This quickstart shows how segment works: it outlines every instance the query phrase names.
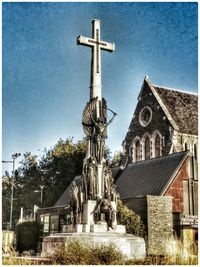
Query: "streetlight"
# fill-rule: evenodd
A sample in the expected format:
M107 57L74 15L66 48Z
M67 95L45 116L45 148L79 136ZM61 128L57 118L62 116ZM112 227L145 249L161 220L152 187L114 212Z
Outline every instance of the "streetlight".
M41 206L43 202L43 191L44 185L40 185L40 189L42 190L34 190L34 192L39 193L41 193L40 202L41 200Z
M12 179L11 186L11 196L10 203L11 201L10 208L10 215L9 230L12 230L12 225L13 209L13 204L14 190L14 186L15 170L15 160L20 156L22 155L20 153L16 153L11 156L13 160L11 161L2 161L2 163L12 163L13 165Z

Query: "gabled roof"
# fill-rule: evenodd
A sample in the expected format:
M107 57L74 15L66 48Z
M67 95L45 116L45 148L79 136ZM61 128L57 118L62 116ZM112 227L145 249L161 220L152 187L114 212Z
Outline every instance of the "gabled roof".
M66 205L68 205L70 202L70 190L72 182L71 183L63 193L57 201L54 206L55 207ZM112 175L114 179L114 180L118 179L118 177L122 171L123 170L119 167L115 167L111 169L112 171ZM74 179L74 180L78 186L79 185L81 184L81 176L77 176Z
M154 95L161 106L167 117L173 126L175 130L180 131L178 132L194 135L198 135L198 96L197 94L171 89L156 85L153 85L149 79L149 78L145 77L145 80Z
M173 180L175 175L185 161L188 156L191 152L185 151L160 157L142 161L139 161L128 165L119 177L116 182L116 187L117 191L122 199L126 199L144 196L149 195L155 195L159 196L162 195L167 187Z
M70 190L72 182L71 183L63 193L57 201L54 206L55 207L64 205L68 205L70 201ZM73 181L75 181L78 186L81 182L81 176L76 176Z

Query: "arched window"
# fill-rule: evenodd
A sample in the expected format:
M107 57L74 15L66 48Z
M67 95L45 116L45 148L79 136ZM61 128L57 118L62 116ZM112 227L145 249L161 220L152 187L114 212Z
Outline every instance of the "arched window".
M135 144L135 157L136 161L142 160L141 159L140 144L140 142L138 139Z
M184 147L184 149L185 151L190 150L190 146L189 142L186 141Z
M147 136L145 140L145 146L144 144L145 152L144 150L145 154L145 160L150 159L150 138Z
M194 145L194 157L197 161L198 159L198 147L196 142Z
M161 156L161 139L158 133L155 138L155 157L157 157Z

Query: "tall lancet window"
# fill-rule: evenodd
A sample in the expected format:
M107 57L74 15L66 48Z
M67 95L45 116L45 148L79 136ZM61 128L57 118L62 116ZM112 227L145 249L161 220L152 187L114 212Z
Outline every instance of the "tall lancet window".
M158 133L155 138L155 157L157 157L161 156L161 139Z
M198 148L196 142L194 145L194 157L197 161L198 159Z
M141 159L141 154L140 149L141 151L140 142L138 139L135 144L135 157L136 161L142 160Z
M190 150L190 146L189 142L186 141L184 147L184 149L185 151Z
M145 147L144 145L145 151L145 160L150 159L150 138L148 137L146 137L145 142Z

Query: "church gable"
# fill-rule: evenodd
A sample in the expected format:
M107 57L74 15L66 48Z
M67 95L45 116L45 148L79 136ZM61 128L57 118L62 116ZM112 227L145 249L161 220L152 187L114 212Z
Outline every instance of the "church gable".
M170 146L165 146L170 136L170 132L169 127L173 127L172 126L161 106L152 92L147 81L145 79L138 98L138 102L134 113L133 118L130 124L128 132L125 139L125 149L129 157L128 163L132 162L146 159L157 156L166 155L169 153Z
M198 96L194 94L165 88L152 84L148 77L146 75L141 90L138 97L138 102L125 139L123 143L127 162L129 163L169 154L170 153L184 150L184 139L182 135L189 136L194 139L198 132ZM191 151L193 154L193 145L191 145ZM177 132L179 134L174 137ZM192 144L195 142L191 140Z

